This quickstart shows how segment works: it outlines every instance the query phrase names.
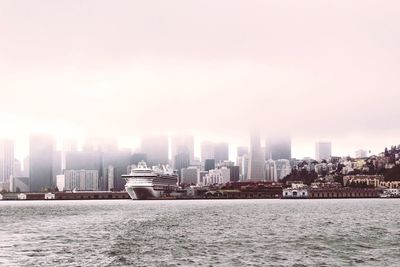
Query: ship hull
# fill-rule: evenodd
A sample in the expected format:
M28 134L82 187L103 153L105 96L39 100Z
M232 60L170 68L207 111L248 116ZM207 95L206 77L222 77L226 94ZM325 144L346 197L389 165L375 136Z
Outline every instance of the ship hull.
M161 193L160 191L156 191L152 186L147 186L149 187L127 187L126 190L131 198L135 200L155 199L160 197Z

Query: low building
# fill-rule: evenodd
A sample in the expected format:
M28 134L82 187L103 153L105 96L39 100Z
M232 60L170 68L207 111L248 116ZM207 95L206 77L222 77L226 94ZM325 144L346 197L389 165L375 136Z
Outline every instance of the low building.
M287 189L283 189L282 199L283 198L308 198L308 192L307 188L285 188Z
M386 181L381 181L379 184L380 187L388 188L392 189L393 188L400 188L400 181L392 181L384 182Z
M29 192L30 190L29 181L29 177L13 177L13 175L10 179L10 192Z
M44 199L47 200L54 200L55 198L55 194L53 193L47 193L44 195Z
M384 181L384 177L381 175L347 175L343 177L343 185L346 186L353 184L357 185L358 184L364 184L367 186L379 187L380 183Z
M313 188L309 189L309 193L308 191L309 198L376 198L380 196L380 190L372 188L355 188L343 187L341 188Z

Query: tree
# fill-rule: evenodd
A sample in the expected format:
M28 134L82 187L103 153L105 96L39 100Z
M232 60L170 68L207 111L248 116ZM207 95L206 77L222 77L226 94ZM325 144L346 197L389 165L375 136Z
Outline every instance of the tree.
M15 189L16 193L20 193L21 191L19 187L16 187L16 191Z

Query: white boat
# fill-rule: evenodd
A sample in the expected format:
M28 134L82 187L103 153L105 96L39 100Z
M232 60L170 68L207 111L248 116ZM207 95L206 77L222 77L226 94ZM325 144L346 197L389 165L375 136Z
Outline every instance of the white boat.
M178 177L176 173L171 169L165 166L154 166L153 168L149 168L144 161L141 161L136 168L132 169L130 174L121 176L126 180L125 188L128 193L132 199L150 199L159 198L164 196L168 196L169 193L177 190L178 188L177 181L178 183Z

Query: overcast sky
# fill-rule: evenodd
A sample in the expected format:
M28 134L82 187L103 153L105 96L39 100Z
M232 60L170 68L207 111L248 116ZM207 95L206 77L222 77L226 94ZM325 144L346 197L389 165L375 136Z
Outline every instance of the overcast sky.
M59 136L116 136L127 146L131 137L150 132L181 132L197 134L202 139L227 140L239 145L247 142L249 129L258 129L264 134L272 132L288 132L292 135L294 157L314 156L314 141L329 140L333 142L333 153L337 155L352 155L356 149L363 148L378 152L388 145L400 143L400 1L381 1L357 0L339 1L307 0L248 1L224 0L201 1L181 0L114 1L0 0L0 135L16 138L18 152L23 150L23 141L30 132L49 132Z

